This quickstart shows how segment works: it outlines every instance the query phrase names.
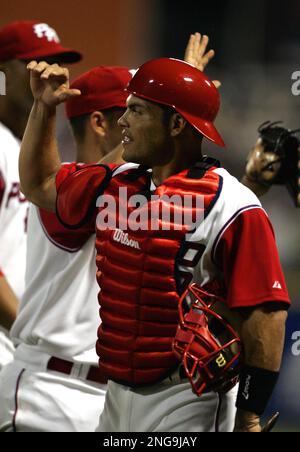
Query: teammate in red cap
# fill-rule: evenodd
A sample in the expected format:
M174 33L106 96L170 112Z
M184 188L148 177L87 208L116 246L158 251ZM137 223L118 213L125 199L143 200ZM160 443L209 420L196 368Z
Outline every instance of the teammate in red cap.
M98 332L97 352L100 358L100 368L109 379L106 401L98 431L231 431L234 427L238 431L261 431L260 419L277 380L282 356L286 312L290 304L271 225L257 198L212 159L202 157L201 151L203 136L222 145L222 140L213 123L219 109L219 95L213 83L196 69L180 61L161 58L145 64L137 73L129 85L126 112L119 121L123 133L124 159L130 162L115 169L100 165L67 172L62 168L55 144L55 113L57 104L80 95L80 91L68 88L68 72L64 69L34 62L28 65L35 101L22 146L20 165L22 185L27 196L38 206L57 212L64 226L92 232L96 223L97 279L101 289L99 296L102 323ZM245 361L241 376L241 385L237 401L238 412L235 420L235 392L220 395L209 391L197 400L171 348L178 324L178 303L181 295L192 281L206 287L213 283L223 288L223 295L229 308L240 312L242 319L241 334L245 350ZM177 196L176 209L165 197ZM191 209L198 221L189 223ZM185 205L185 196L190 197L192 204ZM168 207L170 216L164 216Z
M18 302L22 295L24 290L26 244L26 221L28 205L26 200L20 191L18 168L18 160L20 141L23 135L33 101L26 67L28 60L43 58L50 62L56 61L63 63L79 61L82 56L77 52L62 46L56 33L48 24L31 21L19 21L7 25L0 29L0 72L4 75L3 79L6 83L5 94L0 96L0 254L0 369L11 360L14 349L8 337L8 332L15 318Z
M11 328L11 336L18 347L13 361L3 371L0 378L0 394L6 392L0 399L0 430L11 431L59 431L76 432L95 431L104 404L106 380L98 368L95 347L97 324L97 289L94 244L95 238L90 235L67 230L61 226L55 216L31 205L28 224L28 240L30 252L27 259L26 288L16 320ZM97 67L73 81L72 88L81 90L82 96L71 100L66 105L67 115L71 123L77 146L77 163L62 166L66 172L81 168L80 162L91 164L104 158L109 161L121 162L121 131L116 122L125 111L127 95L125 89L133 74L125 67ZM17 396L18 408L13 403Z

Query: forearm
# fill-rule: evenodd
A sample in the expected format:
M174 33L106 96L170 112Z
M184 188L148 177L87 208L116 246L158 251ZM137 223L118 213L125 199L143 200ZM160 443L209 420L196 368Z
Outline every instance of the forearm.
M56 141L56 108L51 108L35 100L29 119L22 143L19 160L19 168L22 191L29 200L40 207L53 211L55 210L56 194L55 177L61 165L61 163Z
M16 317L19 301L13 291L6 279L3 275L0 278L0 325L9 331Z
M268 312L263 309L255 309L248 319L244 321L242 329L242 340L244 344L245 356L245 364L250 366L257 367L276 372L280 370L285 336L285 325L287 317L287 311L282 311Z
M262 371L263 380L256 380L256 376L250 375L247 385L241 384L240 391L244 392L243 397L251 399L251 395L261 393L260 399L263 399L265 394L269 397L268 391L272 392L272 388L273 374L276 382L277 374L280 369L281 365L285 335L285 326L287 315L286 311L281 311L269 312L262 307L253 311L251 315L244 321L242 328L241 334L244 347L244 354L245 366L249 366L249 368L258 369L258 376ZM236 431L260 431L260 415L252 410L241 409L238 402L239 407L236 419ZM263 387L270 377L270 384L265 388ZM262 387L255 391L260 384ZM249 402L247 400L246 407Z

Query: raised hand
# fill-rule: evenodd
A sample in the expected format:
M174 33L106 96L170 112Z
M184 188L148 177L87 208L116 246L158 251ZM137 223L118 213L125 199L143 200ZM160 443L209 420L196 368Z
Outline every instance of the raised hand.
M209 41L209 37L205 35L202 36L199 32L191 35L185 52L185 61L190 64L194 66L202 72L203 72L211 60L214 58L215 54L214 50L210 50L206 52ZM215 80L214 83L218 89L221 85L220 81Z
M71 98L81 95L80 91L76 89L69 89L69 69L63 68L56 64L50 65L45 62L36 63L38 62L33 61L28 64L27 68L30 72L30 84L33 96L35 100L40 102L49 107L53 108Z

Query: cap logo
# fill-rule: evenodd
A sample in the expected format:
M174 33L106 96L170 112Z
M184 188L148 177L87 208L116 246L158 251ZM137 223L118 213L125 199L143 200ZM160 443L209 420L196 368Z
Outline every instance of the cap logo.
M54 42L58 43L61 41L60 40L55 30L48 25L44 23L40 23L42 24L38 24L34 25L33 30L34 28L34 32L38 38L42 38L46 37L49 42Z

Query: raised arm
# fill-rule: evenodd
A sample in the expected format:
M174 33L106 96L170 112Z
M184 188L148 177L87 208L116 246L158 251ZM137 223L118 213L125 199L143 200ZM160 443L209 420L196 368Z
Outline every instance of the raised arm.
M69 89L69 75L68 70L57 65L50 65L44 62L38 63L32 61L29 65L31 89L34 97L34 102L22 143L19 161L20 178L22 190L28 200L40 207L51 211L55 211L56 198L56 192L55 177L60 168L61 164L56 141L56 109L59 104L64 102L69 98L80 95L80 91Z

